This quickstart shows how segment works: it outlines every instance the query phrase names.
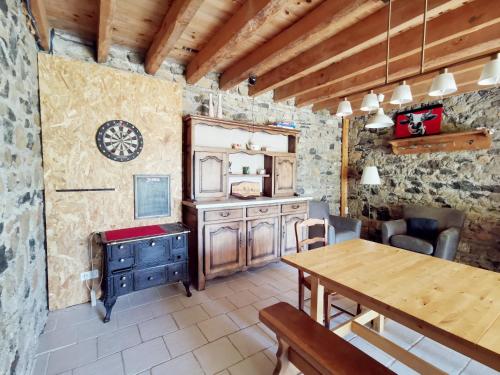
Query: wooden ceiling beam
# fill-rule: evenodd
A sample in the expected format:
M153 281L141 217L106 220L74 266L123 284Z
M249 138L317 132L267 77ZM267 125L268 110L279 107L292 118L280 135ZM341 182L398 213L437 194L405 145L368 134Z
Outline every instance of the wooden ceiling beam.
M107 60L109 52L110 47L112 42L112 22L115 11L116 4L116 0L99 0L99 19L98 30L97 53L97 63L103 63Z
M258 77L257 84L249 89L249 95L258 95L282 85L368 48L381 43L385 40L387 23L388 7L384 7L355 24L343 30L288 61ZM398 33L421 24L423 19L424 0L416 1L394 0L392 14L393 21L391 29L393 34ZM454 9L463 5L467 1L455 0L429 0L428 21L447 11Z
M476 84L485 63L489 61L490 57L481 57L467 62L457 64L449 68L449 72L453 72L456 82L459 87L466 82L474 81L476 86L476 90L482 88ZM437 72L431 71L407 80L407 82L411 87L414 100L412 103L418 103L422 100L422 96L426 97L433 79ZM398 106L389 104L390 98L394 89L399 83L391 83L379 88L376 92L384 94L385 98L383 105L384 109L388 110L398 108ZM332 112L336 111L340 98L334 98L313 104L313 111L328 110ZM352 107L355 114L367 114L359 110L363 98L365 93L357 93L349 98ZM428 97L427 100L436 100L437 98Z
M212 38L208 40L204 48L196 54L194 58L188 63L186 71L186 79L189 84L194 84L210 71L216 70L218 65L229 56L234 56L238 48L238 44L265 23L269 21L282 7L286 2L286 0L247 0L236 12L215 34Z
M262 72L269 70L276 65L273 61L279 56L281 60L286 56L292 57L299 50L304 48L304 43L311 45L311 41L324 39L324 36L336 33L384 7L384 2L380 0L339 0L335 1L325 1L308 14L264 44L239 60L224 71L220 79L220 88L226 90L231 88L243 81L251 74L258 75Z
M500 50L500 17L497 22L466 35L459 35L452 39L446 39L443 43L435 44L426 49L426 71L439 69L474 57L478 57L488 53L494 53ZM333 98L347 96L360 91L377 87L385 82L385 65L374 65L374 69L349 77L322 88L301 95L296 98L296 105L300 107ZM399 81L419 73L420 69L420 54L417 48L412 55L402 54L391 60L389 82Z
M48 51L50 48L50 29L46 10L44 0L31 0L30 5L32 14L34 18L38 35L40 45L43 50Z
M164 18L161 26L159 30L156 34L147 52L145 60L145 71L150 74L155 74L174 46L203 2L203 0L174 0L167 12Z
M352 79L358 84L363 82L361 75L371 71L369 79L385 80L385 70L386 50L384 45L379 45L370 48L330 66L279 88L275 90L275 100L284 100L298 95L296 103L303 106L334 96L340 86L346 87ZM439 48L456 51L455 55L462 54L466 58L470 57L459 51L460 45L468 44L461 38L468 34L476 32L500 21L500 9L493 10L488 0L476 0L476 1L447 13L428 22L427 33L425 68L430 69L434 67L433 58L443 60L443 56L446 56L445 51ZM420 59L422 24L391 38L390 80L404 77L403 73L398 75L397 61L413 56L412 64L406 62L410 75L420 68ZM373 73L374 68L382 74ZM417 67L413 63L416 58ZM458 55L455 62L460 59Z

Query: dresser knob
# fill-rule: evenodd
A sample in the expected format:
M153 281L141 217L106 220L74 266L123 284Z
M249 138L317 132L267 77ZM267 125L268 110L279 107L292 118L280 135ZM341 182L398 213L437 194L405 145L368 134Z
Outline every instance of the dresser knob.
M124 288L128 285L126 283L122 283L121 286L123 288Z
M119 249L123 249L124 247L124 245L120 245L119 248Z
M120 262L122 263L126 260L124 258L120 258L119 261Z
M176 238L177 240L181 240L181 236L177 236Z
M151 246L153 247L157 244L154 242L155 241L151 242Z
M179 273L180 272L176 271L175 270L174 275L178 275Z
M123 281L126 280L126 276L121 276L120 279L121 280Z
M148 278L148 282L149 281L153 280L153 276L149 276Z

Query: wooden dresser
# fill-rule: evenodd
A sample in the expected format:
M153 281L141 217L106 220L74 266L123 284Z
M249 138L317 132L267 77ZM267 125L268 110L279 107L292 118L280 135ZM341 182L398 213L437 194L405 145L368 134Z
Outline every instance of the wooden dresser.
M278 261L282 255L296 251L295 242L294 223L307 217L309 198L296 196L296 149L300 133L298 130L197 116L185 116L184 121L183 146L184 182L183 223L190 228L189 252L191 280L199 291L204 289L206 280ZM257 181L261 187L261 197L243 201L231 196L231 184L240 181ZM250 139L262 145L264 149L245 149L245 139ZM244 175L239 169L247 165L255 170ZM265 175L256 174L256 169L265 169ZM234 149L232 143L241 144L241 149Z
M130 228L102 233L101 238L103 244L104 264L103 287L103 299L106 310L105 322L109 322L112 309L118 297L125 295L132 292L164 284L182 282L186 290L187 295L191 296L189 288L188 255L188 237L189 231L183 224L165 224L145 227Z

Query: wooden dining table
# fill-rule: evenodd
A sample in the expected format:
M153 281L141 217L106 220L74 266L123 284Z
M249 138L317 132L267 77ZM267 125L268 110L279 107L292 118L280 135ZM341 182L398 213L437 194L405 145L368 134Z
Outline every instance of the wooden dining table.
M379 334L383 328L383 318L387 317L446 346L494 369L500 371L500 273L477 268L361 239L357 239L283 257L284 262L311 275L311 318L323 323L323 293L326 288L363 305L363 312L333 331L341 335L352 331L419 372L426 373L444 373L438 369L398 346ZM368 324L371 320L378 324L378 329L371 329Z

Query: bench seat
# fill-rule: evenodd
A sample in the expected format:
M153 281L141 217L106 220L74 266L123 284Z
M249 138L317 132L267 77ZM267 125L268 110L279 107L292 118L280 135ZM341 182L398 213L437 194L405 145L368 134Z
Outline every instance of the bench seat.
M313 374L369 374L373 375L380 374L394 374L393 372L354 346L312 319L304 313L285 302L280 302L259 311L259 319L276 334L279 344L277 365L274 374L285 374L289 369L289 363L293 363L296 367L306 375Z

